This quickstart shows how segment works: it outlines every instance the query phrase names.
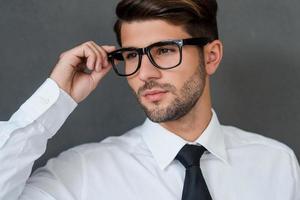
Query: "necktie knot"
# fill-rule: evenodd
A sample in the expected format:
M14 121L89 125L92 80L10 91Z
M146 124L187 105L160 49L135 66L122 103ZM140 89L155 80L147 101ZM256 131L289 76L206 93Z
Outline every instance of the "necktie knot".
M186 144L179 152L176 157L176 159L182 163L185 167L185 168L189 168L193 166L200 166L200 159L203 154L206 150L206 148L202 146L201 146Z

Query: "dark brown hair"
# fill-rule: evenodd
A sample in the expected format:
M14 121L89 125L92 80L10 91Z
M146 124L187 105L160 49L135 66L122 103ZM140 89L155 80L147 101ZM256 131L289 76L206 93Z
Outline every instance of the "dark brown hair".
M218 39L218 34L217 19L216 19L218 7L216 0L123 0L118 3L116 10L116 14L118 18L114 26L114 30L116 34L118 43L121 47L121 28L123 22L129 22L146 20L159 19L164 20L174 25L178 25L183 27L187 33L188 33L193 37L206 37L212 40Z

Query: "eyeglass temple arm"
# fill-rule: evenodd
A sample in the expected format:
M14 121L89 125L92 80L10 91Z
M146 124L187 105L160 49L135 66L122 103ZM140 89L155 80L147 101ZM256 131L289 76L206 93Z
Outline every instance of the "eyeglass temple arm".
M119 53L115 54L115 59L120 60L124 60L123 56L121 55L123 54L117 54ZM109 60L111 60L114 53L115 52L111 52L107 54Z
M183 41L183 45L198 45L203 46L212 41L211 39L207 38L191 38L189 39L184 39Z

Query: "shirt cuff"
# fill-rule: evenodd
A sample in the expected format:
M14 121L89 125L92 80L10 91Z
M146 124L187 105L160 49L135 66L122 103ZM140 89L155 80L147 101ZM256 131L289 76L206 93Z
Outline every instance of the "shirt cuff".
M0 148L9 140L10 136L15 130L23 128L29 125L35 121L39 122L47 129L49 133L49 137L53 136L56 132L61 126L70 114L78 105L75 100L64 91L65 90L60 89L56 82L52 79L48 78L24 104L20 107L18 111L14 113L7 123L6 122L1 124L0 136Z
M51 107L58 103L60 109L61 108L62 108L64 112L59 114L65 114L69 115L76 107L78 105L64 90L60 89L56 82L52 79L48 78L37 90L20 108L21 111L26 114L29 119L31 122L39 118L43 114Z
M63 124L67 118L73 111L77 106L78 105L76 101L67 93L58 86L55 81L49 78L48 80L55 84L56 90L58 89L59 90L59 94L54 104L51 104L50 108L40 116L37 120L41 124L47 129L49 134L51 134L47 137L52 137L59 129ZM49 101L51 101L50 98Z

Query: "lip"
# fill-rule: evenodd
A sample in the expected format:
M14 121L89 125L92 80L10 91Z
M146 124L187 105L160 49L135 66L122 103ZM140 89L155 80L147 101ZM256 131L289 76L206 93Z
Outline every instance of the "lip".
M148 90L146 91L141 95L145 98L150 101L152 101L152 102L161 100L163 97L168 91L162 90Z
M154 95L160 93L165 93L168 91L162 90L147 90L141 95L143 96Z

